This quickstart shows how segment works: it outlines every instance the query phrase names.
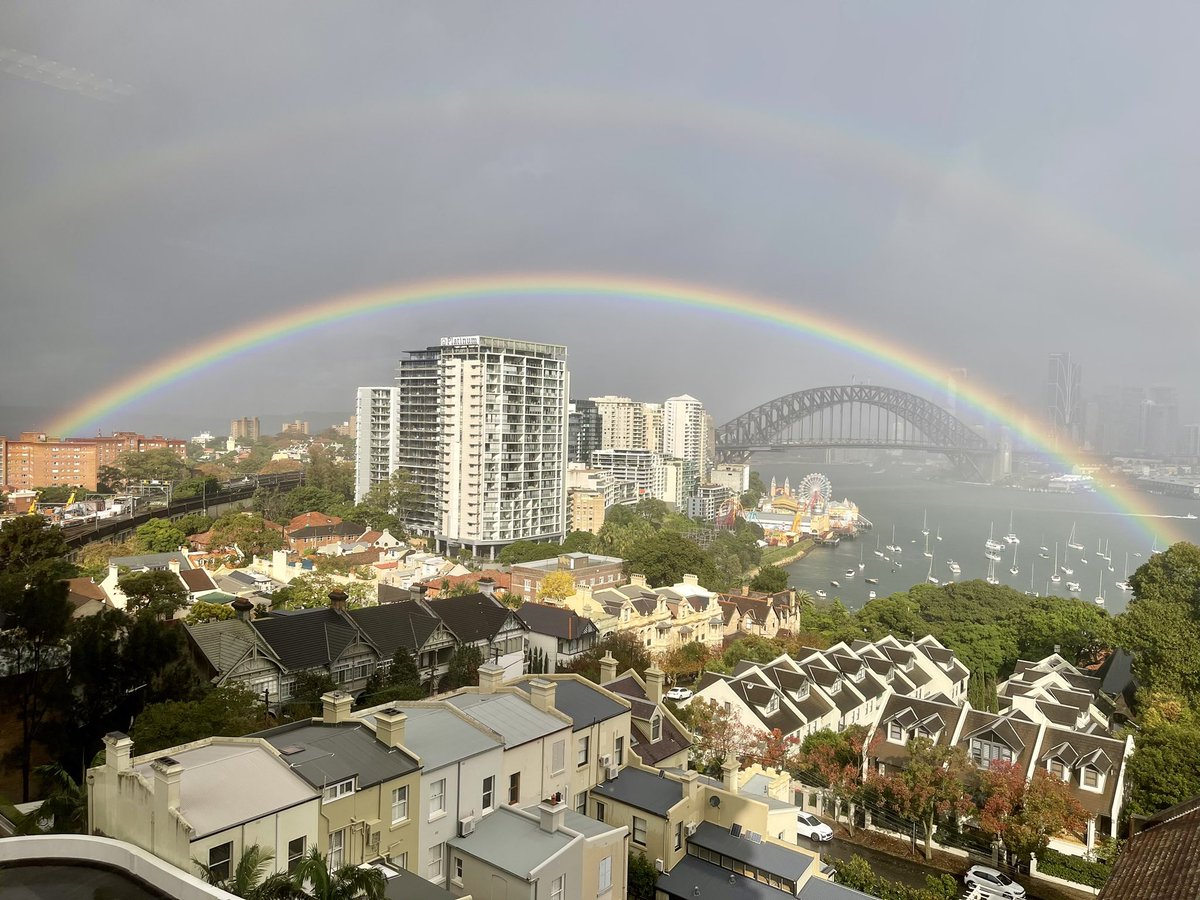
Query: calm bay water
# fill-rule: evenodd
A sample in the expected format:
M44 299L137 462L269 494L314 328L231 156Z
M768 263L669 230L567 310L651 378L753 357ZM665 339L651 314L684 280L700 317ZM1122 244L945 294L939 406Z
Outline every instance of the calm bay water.
M991 527L997 541L1009 530L1010 515L1021 544L1016 545L1017 576L1010 573L1014 548L1006 544L994 571L1000 582L1019 590L1059 596L1073 596L1091 602L1102 589L1109 612L1123 611L1130 595L1114 587L1124 577L1126 553L1130 574L1150 555L1155 537L1161 550L1176 536L1200 544L1200 519L1185 519L1188 513L1200 514L1200 504L1193 500L1144 495L1144 500L1166 519L1126 515L1100 493L1061 494L1037 493L1010 488L927 480L912 468L891 461L873 465L794 462L774 458L751 463L767 484L774 476L781 486L787 476L794 486L809 472L822 472L832 480L834 499L850 498L876 527L856 540L843 540L837 548L816 548L804 559L787 566L793 587L824 591L853 609L862 606L872 589L881 597L926 581L931 560L923 556L925 537L921 534L923 518L927 515L933 575L941 581L982 579L989 573L984 545ZM1059 563L1074 570L1057 584L1050 581L1057 542ZM1082 551L1064 548L1073 525ZM887 552L894 528L901 554ZM961 574L954 576L946 565L951 558L960 564ZM1108 547L1109 563L1096 554L1098 545ZM1081 591L1071 595L1066 582L1079 582ZM891 562L874 556L877 542ZM1046 546L1048 558L1040 558L1041 546ZM877 585L866 584L867 577L879 579ZM866 569L857 569L861 557Z

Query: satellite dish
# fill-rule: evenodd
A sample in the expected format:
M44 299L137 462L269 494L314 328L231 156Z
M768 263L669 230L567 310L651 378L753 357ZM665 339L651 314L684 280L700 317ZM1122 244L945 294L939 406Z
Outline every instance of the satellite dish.
M709 805L714 808L719 807L720 805L720 797L716 795L712 795L709 799Z

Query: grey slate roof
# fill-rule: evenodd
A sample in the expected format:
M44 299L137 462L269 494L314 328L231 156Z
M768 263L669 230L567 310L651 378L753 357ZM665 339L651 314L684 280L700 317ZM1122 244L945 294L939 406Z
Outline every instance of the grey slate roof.
M347 613L380 651L384 659L391 659L400 646L414 653L421 648L437 628L439 621L416 603L393 603L351 610Z
M317 789L357 775L359 790L418 770L418 762L401 749L385 747L370 730L360 723L333 725L310 722L298 722L267 730L252 736L264 738L281 753L284 762Z
M419 875L397 868L397 874L389 878L386 885L384 897L388 900L450 900L454 895L444 888L428 881Z
M798 900L878 900L873 896L839 884L832 880L810 878L800 890L796 896Z
M418 706L396 703L390 705L404 712L407 716L404 745L420 757L424 771L428 772L501 746L501 742L447 708L440 706ZM374 715L367 715L363 719L374 723Z
M216 672L220 674L226 673L243 658L257 642L254 630L249 623L240 619L229 619L184 626L190 638Z
M816 863L815 857L792 851L771 843L757 843L741 837L733 837L729 830L707 822L701 822L694 835L687 839L690 844L719 852L723 855L755 866L760 869L793 881L799 881Z
M560 831L552 833L541 830L539 822L521 815L501 806L492 813L477 821L472 834L466 837L456 837L449 840L449 845L524 880L530 880L531 872L574 840L574 836Z
M626 712L628 708L606 696L598 689L573 679L555 679L556 689L555 707L571 718L574 724L573 731L579 731L589 727L596 722L603 721ZM512 685L528 693L530 691L529 682L539 677L535 675L516 680Z
M502 736L506 747L516 747L528 742L562 730L571 729L572 725L536 708L527 700L513 694L482 694L469 692L446 698L447 702L466 713L472 718Z
M327 607L296 612L287 616L275 616L255 620L252 625L290 672L327 666L340 655L358 634L352 623L337 612Z
M440 618L446 627L456 638L465 643L473 643L492 640L503 628L510 615L520 624L520 618L510 609L482 592L461 596L440 598L425 601L431 611Z
M168 569L171 561L178 561L181 572L193 568L185 555L177 550L163 553L151 553L120 557L113 557L108 560L110 565L127 567L131 569L148 569L153 570Z
M576 639L588 634L595 634L597 630L595 625L591 620L577 614L573 610L536 603L523 603L518 613L519 618L525 622L531 632L568 640Z
M655 889L664 893L673 900L693 900L697 895L703 900L716 897L722 900L782 900L791 896L786 892L716 865L692 856L686 856L678 862L667 877L660 877Z
M617 778L608 780L592 788L592 794L598 797L609 799L649 812L660 817L666 817L669 810L683 798L683 785L678 781L639 769L628 767L621 770Z

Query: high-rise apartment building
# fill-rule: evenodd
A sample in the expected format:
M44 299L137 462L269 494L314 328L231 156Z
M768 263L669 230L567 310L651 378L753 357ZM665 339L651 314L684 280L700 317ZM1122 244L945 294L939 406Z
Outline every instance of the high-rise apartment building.
M714 431L711 418L700 401L688 395L669 398L663 405L663 452L665 456L681 459L693 464L700 480L707 480L712 461L711 435Z
M304 436L310 434L310 424L308 421L296 420L295 421L284 424L281 433L285 435L298 436Z
M593 400L581 400L570 401L568 411L568 461L574 463L588 463L592 450L601 449L602 420L597 405Z
M351 421L355 428L356 447L355 470L355 501L360 503L372 486L388 479L395 466L394 390L393 386L358 387L356 398L356 412Z
M632 485L631 500L652 499L663 499L665 492L665 470L662 455L643 449L606 448L592 452L591 467L611 472L615 483L627 483Z
M649 450L646 417L645 404L626 397L607 395L589 399L595 404L601 420L600 449L626 449Z
M390 447L377 440L378 452L392 454L388 470L404 469L420 495L406 514L406 526L416 534L431 539L440 550L466 548L476 555L494 555L499 548L518 540L562 541L566 532L567 395L569 383L564 346L489 337L444 337L439 346L405 353L398 366L391 410ZM371 459L357 469L356 495L363 495L370 486ZM359 391L360 461L362 436L375 434L372 425L365 425L364 391L380 390L367 388Z
M232 419L231 422L229 436L235 440L239 439L254 442L258 440L260 436L260 422L258 417L244 417L237 419Z
M1047 420L1051 438L1056 443L1079 445L1083 442L1083 402L1081 384L1081 368L1079 364L1072 362L1069 353L1051 353L1049 359L1046 395Z
M26 432L17 440L0 439L0 484L19 490L56 486L81 486L89 490L97 490L101 468L115 465L122 453L170 449L182 459L186 457L187 442L180 439L168 439L160 435L149 437L131 432L116 432L110 437L54 439L43 433Z

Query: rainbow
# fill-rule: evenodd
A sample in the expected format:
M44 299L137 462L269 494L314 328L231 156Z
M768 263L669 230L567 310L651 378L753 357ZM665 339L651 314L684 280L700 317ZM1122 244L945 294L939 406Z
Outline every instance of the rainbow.
M394 285L330 298L282 314L266 317L158 360L94 394L56 418L45 430L57 436L80 431L111 413L230 358L321 327L397 309L472 301L552 299L557 303L586 302L593 310L597 302L633 302L724 315L745 321L784 328L827 345L859 354L936 392L941 389L945 370L912 349L815 311L796 309L772 298L644 277L541 273L452 278ZM1003 423L1027 442L1058 458L1069 469L1080 461L1049 446L1044 437L1028 426L1024 412L982 387L970 383L961 387L959 397L981 414ZM1101 489L1117 513L1151 517L1157 514L1145 495L1120 488ZM1162 534L1146 528L1148 537ZM1184 537L1171 534L1171 542Z

